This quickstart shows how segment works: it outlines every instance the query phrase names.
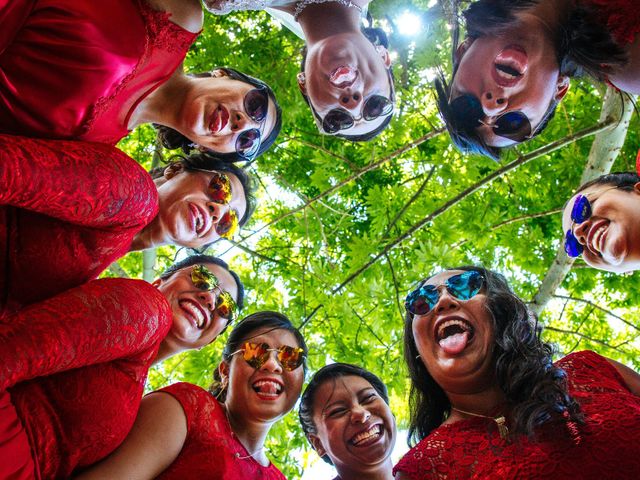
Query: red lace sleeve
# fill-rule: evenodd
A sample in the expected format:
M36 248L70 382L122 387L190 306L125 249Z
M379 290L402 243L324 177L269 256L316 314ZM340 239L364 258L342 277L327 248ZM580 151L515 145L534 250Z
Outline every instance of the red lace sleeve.
M156 288L141 280L115 279L100 279L25 308L12 316L7 324L0 324L0 390L26 380L76 368L128 357L137 352L157 346L167 334L172 322L171 311L166 301Z
M145 226L158 212L157 190L149 174L131 158L114 147L102 144L74 141L42 140L0 135L0 204L20 207L74 224L102 228Z

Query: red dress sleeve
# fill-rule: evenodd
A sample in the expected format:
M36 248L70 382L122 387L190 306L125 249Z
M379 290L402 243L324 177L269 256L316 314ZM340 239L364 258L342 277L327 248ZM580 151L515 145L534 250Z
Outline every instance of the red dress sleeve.
M164 297L156 288L141 280L115 279L101 279L73 289L37 304L26 307L11 317L8 323L0 325L0 391L32 378L45 376L64 371L124 358L138 351L157 347L168 332L172 322L171 311Z
M640 30L640 5L637 0L579 0L580 4L594 7L598 15L598 20L605 24L614 37L617 43L624 45L633 43Z

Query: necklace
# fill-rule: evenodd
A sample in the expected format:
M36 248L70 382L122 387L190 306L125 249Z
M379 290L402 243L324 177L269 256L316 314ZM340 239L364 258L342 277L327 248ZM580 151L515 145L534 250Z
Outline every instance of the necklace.
M310 5L315 4L321 4L331 2L340 4L348 8L353 8L357 10L361 13L363 8L349 0L301 0L296 3L294 15L293 16L295 21L299 21L298 20L299 15Z
M502 415L495 417L484 415L474 413L465 411L452 406L451 409L464 414L477 417L484 418L492 420L496 422L499 434L502 439L506 440L509 434L508 428L506 424L506 418Z
M241 460L252 458L255 461L260 464L260 462L253 456L261 452L265 449L264 445L258 449L253 452L249 452L246 448L242 443L233 430L228 411L226 407L224 407L225 415L229 424L231 434L245 449L249 454L245 456L242 456L239 451L235 453L234 456L236 459Z

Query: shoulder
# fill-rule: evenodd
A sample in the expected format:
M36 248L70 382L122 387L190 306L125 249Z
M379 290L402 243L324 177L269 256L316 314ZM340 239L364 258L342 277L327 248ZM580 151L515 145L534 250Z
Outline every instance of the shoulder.
M180 382L161 389L157 391L172 397L182 408L190 431L195 427L203 420L210 421L224 418L224 411L216 399L206 390L196 385L184 382Z
M432 472L440 472L442 467L444 467L442 455L444 442L443 444L441 440L442 434L442 427L435 430L408 451L393 468L393 473L397 479L420 479L425 478Z
M145 0L153 9L166 12L170 14L170 20L174 23L186 30L193 33L197 33L202 30L203 22L203 12L200 0Z
M573 353L566 356L554 364L558 367L561 368L566 372L570 390L586 392L611 392L630 389L622 375L629 369L622 370L623 366L619 363L602 356L592 351L587 350Z

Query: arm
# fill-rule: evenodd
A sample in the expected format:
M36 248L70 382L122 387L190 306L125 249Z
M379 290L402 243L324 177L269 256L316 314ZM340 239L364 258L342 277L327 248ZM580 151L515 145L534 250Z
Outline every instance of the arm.
M123 279L104 279L94 281L23 309L0 325L0 391L19 382L71 369L124 358L150 348L156 348L167 333L172 323L172 315L165 299L154 287L143 281Z
M177 457L182 449L187 437L187 421L185 413L179 401L171 395L163 392L157 392L147 396L143 399L135 422L129 434L122 444L108 457L78 476L76 480L105 480L118 478L130 480L142 480L153 479L166 469Z
M155 217L158 206L157 191L152 179L135 161L114 147L104 144L74 141L32 139L23 137L0 135L0 205L9 205L29 210L75 224L99 228L134 227L141 228Z
M621 376L625 383L628 389L636 396L640 396L640 374L639 374L630 368L614 360L605 357L608 362L616 369Z

